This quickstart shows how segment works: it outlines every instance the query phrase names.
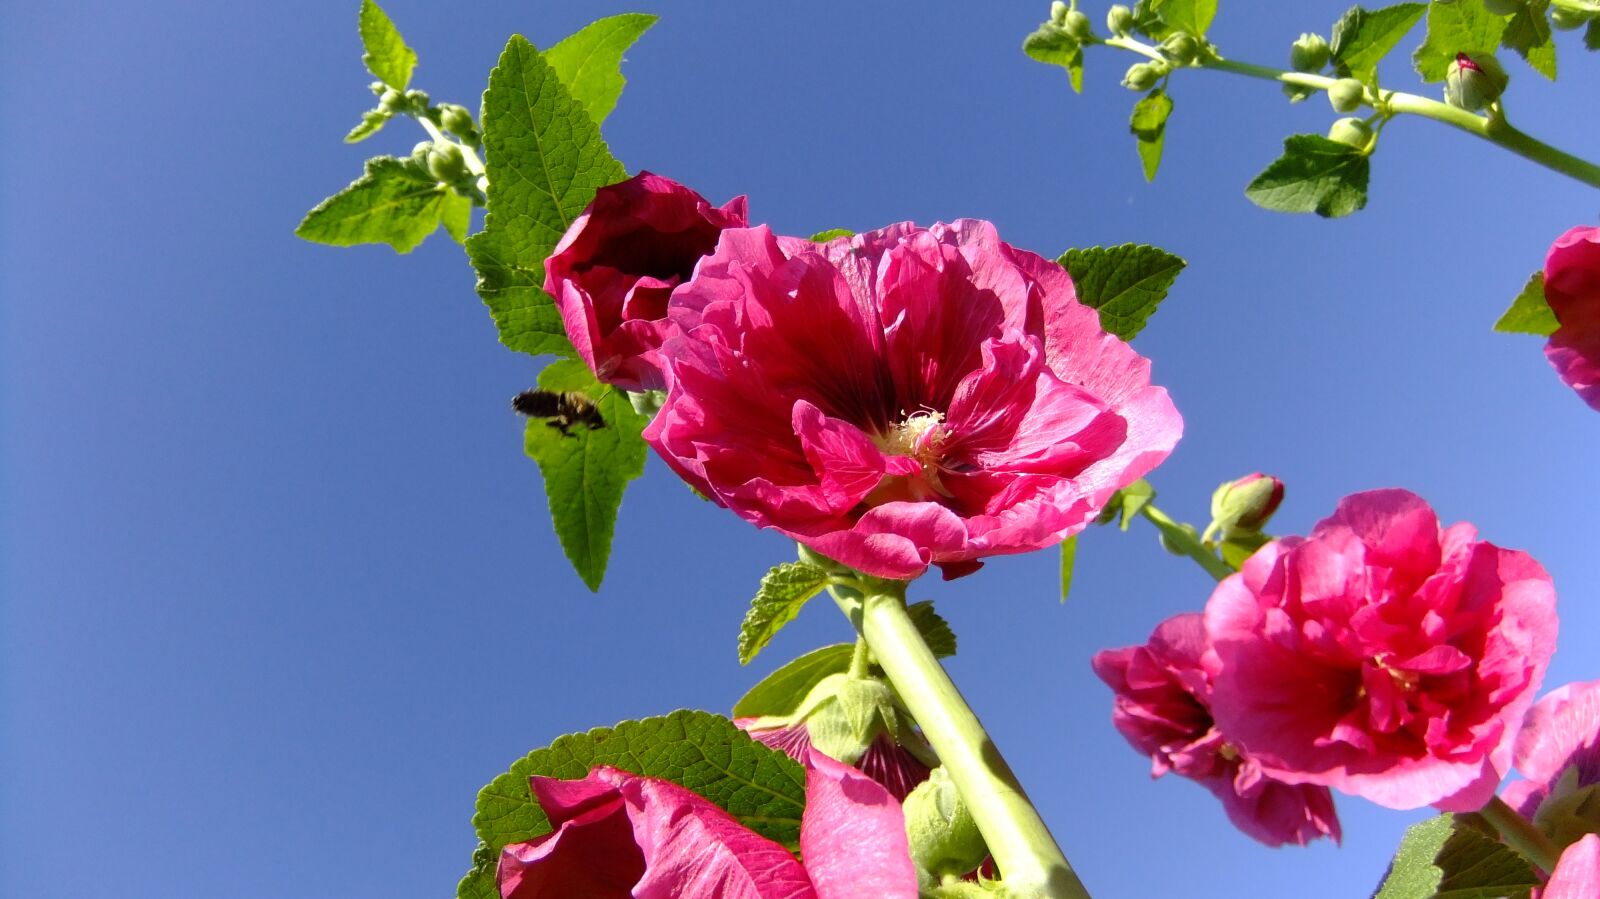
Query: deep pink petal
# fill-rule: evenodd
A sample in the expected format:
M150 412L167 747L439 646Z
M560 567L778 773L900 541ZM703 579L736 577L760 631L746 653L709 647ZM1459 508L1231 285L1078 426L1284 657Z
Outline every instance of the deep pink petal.
M592 777L579 781L562 781L532 777L532 789L556 829L540 838L503 847L496 876L502 899L628 899L645 870L645 860L635 841L617 789Z
M1589 834L1563 851L1556 868L1541 895L1541 899L1595 899L1600 896L1600 835Z
M860 899L877 896L886 899L914 899L918 894L917 877L906 836L905 823L899 802L883 787L864 774L812 748L807 759L806 807L802 821L801 851L818 899Z

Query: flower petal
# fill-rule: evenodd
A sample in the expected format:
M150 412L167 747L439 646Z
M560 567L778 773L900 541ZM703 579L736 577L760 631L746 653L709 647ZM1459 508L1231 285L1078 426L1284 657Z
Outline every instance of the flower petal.
M801 828L801 851L818 899L915 899L918 894L917 874L911 858L901 806L886 789L864 774L812 748L807 759L806 805Z

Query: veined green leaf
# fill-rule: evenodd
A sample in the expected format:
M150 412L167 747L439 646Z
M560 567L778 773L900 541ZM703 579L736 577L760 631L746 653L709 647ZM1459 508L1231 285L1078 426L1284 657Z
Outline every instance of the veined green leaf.
M1186 32L1198 38L1204 36L1216 14L1218 5L1217 0L1151 0L1150 8L1167 28L1168 32Z
M1532 274L1522 290L1510 306L1495 323L1493 330L1504 333L1529 334L1539 336L1549 336L1559 328L1560 324L1547 302L1544 289L1544 273L1539 271Z
M1164 128L1173 108L1173 100L1160 88L1156 88L1135 104L1130 121L1130 130L1137 139L1137 148L1147 182L1153 181L1161 161L1164 144Z
M1052 21L1046 21L1025 39L1022 50L1031 58L1047 64L1061 65L1067 71L1073 90L1080 94L1082 90L1082 49L1078 42L1060 26Z
M821 567L805 562L789 562L774 567L764 576L743 622L738 641L739 663L748 664L782 627L793 620L807 601L823 590L829 580L829 573Z
M403 255L413 249L438 227L455 195L450 189L392 157L377 157L367 161L364 174L340 192L327 199L310 211L296 229L296 235L309 241L338 246L385 242Z
M1124 244L1119 246L1069 250L1058 260L1072 278L1079 302L1097 309L1103 329L1125 340L1130 340L1139 333L1163 300L1179 273L1186 265L1185 260L1158 248L1144 245Z
M603 18L593 22L546 50L542 56L567 88L572 98L584 106L592 120L597 124L603 123L614 108L625 84L620 68L624 54L658 19L656 15L629 13Z
M1528 0L1525 4L1509 18L1502 39L1503 46L1513 49L1536 71L1551 81L1557 78L1556 48L1548 15L1549 0Z
M919 601L908 606L908 613L931 652L937 657L942 658L956 655L957 638L947 621L936 613L932 601Z
M1528 863L1512 850L1470 823L1470 817L1445 814L1409 827L1382 884L1372 899L1527 899L1531 889L1540 885L1540 880Z
M377 110L370 110L363 113L361 122L353 128L344 138L345 143L357 143L378 132L388 120L388 116Z
M854 648L852 643L839 643L813 650L785 664L750 689L733 707L734 718L788 715L796 709L816 684L830 675L847 671L852 659Z
M1427 16L1427 37L1413 54L1414 65L1425 82L1444 81L1449 66L1459 53L1477 54L1492 53L1499 48L1508 23L1506 18L1494 15L1484 8L1482 0L1457 0L1429 4Z
M1417 23L1428 10L1427 3L1403 3L1370 11L1358 5L1347 11L1333 27L1330 49L1335 69L1343 77L1352 77L1369 84L1376 76L1377 65Z
M1314 212L1324 217L1342 217L1366 206L1370 166L1368 156L1357 148L1317 135L1292 135L1285 140L1284 153L1253 180L1246 190L1247 197L1264 208L1286 212Z
M359 29L365 50L363 62L373 75L395 90L405 91L417 60L415 52L407 46L399 32L382 8L372 0L363 0L359 16Z

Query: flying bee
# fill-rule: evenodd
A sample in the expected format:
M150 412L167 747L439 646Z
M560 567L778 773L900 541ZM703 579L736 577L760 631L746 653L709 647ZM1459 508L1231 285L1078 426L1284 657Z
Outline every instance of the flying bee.
M522 392L513 398L511 405L515 411L527 417L543 419L549 427L557 429L565 436L574 436L570 429L580 424L593 431L605 427L605 422L597 405L582 393L534 389Z

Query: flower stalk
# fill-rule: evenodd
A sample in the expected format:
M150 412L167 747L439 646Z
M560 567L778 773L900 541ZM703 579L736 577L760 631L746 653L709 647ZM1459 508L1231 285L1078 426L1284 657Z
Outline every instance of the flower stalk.
M1219 581L1235 573L1234 569L1225 562L1182 526L1153 505L1148 503L1140 508L1140 514L1154 525L1161 533L1168 546L1188 556L1199 564L1202 569Z
M1546 873L1553 872L1561 854L1561 849L1547 836L1496 794L1478 813L1495 828L1505 843Z

